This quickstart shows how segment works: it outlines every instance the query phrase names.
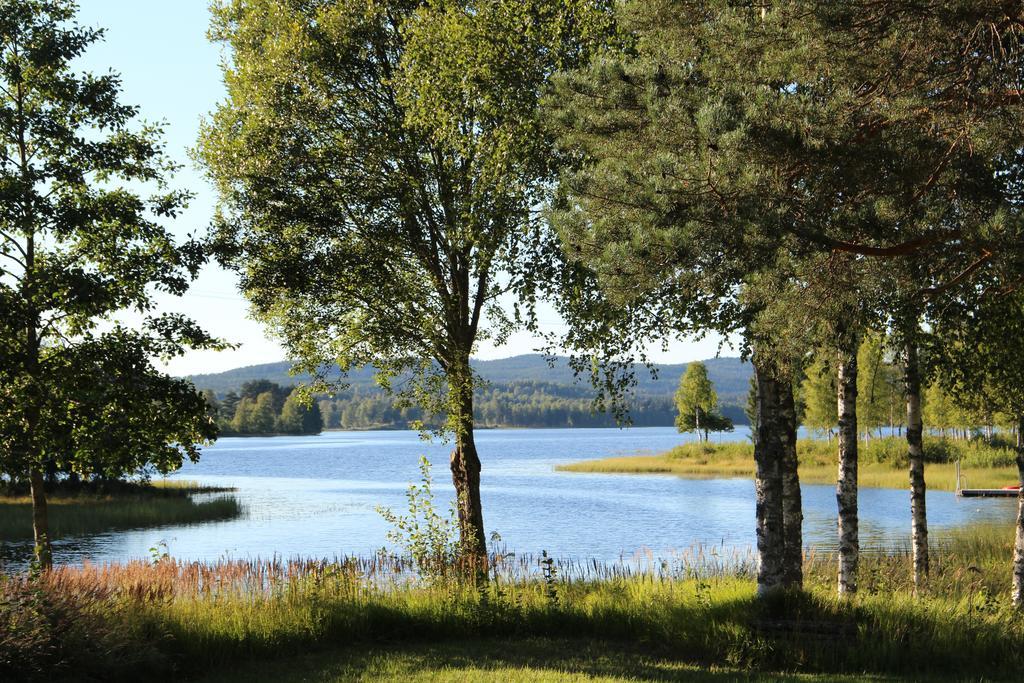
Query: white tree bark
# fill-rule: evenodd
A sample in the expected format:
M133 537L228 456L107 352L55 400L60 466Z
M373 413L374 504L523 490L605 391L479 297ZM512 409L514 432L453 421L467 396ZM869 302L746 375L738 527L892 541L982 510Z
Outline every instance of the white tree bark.
M917 347L915 341L908 341L906 347L905 387L906 393L907 424L906 437L908 448L909 472L911 495L912 547L913 575L915 594L924 588L929 572L928 532L926 506L926 487L924 467L923 436L923 425L921 405L921 387Z
M779 384L767 369L758 365L755 354L754 365L755 371L757 428L755 432L754 451L756 468L755 483L758 564L757 593L761 596L783 589L785 585L783 492L782 468L784 453L783 432L779 414Z
M857 342L851 338L839 352L837 389L839 434L839 451L837 485L839 560L838 575L838 592L840 596L856 594L859 553L858 520L858 439L856 405L857 391Z
M1022 485L1018 495L1018 505L1013 562L1013 576L1012 597L1014 606L1020 610L1024 610L1024 414L1018 417L1017 442L1017 461L1019 480Z
M782 489L782 501L784 548L783 566L785 587L789 589L803 589L802 501L798 471L797 442L797 422L792 382L785 382L780 385L779 402L780 421L783 432Z

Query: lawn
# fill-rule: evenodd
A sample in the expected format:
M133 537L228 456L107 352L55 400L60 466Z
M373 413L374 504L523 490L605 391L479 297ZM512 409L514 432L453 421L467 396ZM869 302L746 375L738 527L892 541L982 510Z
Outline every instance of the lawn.
M203 683L249 683L256 680L285 683L362 681L383 682L399 681L440 683L474 681L500 683L543 683L566 682L615 683L640 680L701 682L754 681L766 683L780 681L859 681L876 677L786 673L757 673L739 669L697 665L683 661L664 650L659 651L632 643L551 638L457 640L441 643L386 644L376 647L355 647L334 649L250 664L197 679Z

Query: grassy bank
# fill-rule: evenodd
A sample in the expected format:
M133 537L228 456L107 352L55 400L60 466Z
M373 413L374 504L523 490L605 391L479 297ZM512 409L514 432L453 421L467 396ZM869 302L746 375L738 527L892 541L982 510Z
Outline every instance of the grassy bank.
M752 477L754 473L753 446L748 441L705 444L683 444L663 454L616 457L583 461L557 467L561 471L634 474L652 473L694 477ZM926 438L926 478L929 489L955 491L955 459L961 459L965 486L975 488L998 488L1019 481L1012 449L1004 446L991 446L976 442L966 443ZM885 488L906 488L908 484L907 464L904 441L897 438L879 438L861 444L859 456L859 482L862 487ZM802 483L829 484L836 482L836 445L822 440L805 439L798 442L799 473Z
M984 527L962 532L936 551L929 592L919 600L911 596L909 559L904 555L862 557L861 594L847 602L834 599L835 560L822 554L806 558L807 593L757 601L749 565L708 570L686 558L642 570L556 563L556 579L547 583L519 557L517 567L481 586L413 581L403 571L409 565L385 558L331 562L222 562L211 566L173 561L57 570L35 581L20 577L0 582L0 623L14 624L0 639L0 675L34 673L41 679L73 671L77 679L204 678L211 680L381 680L410 677L414 680L630 680L646 678L732 680L746 674L778 672L836 676L886 675L1014 679L1024 663L1024 621L1009 608L1011 528Z
M239 501L230 495L214 496L198 501L192 497L196 494L228 493L234 489L203 486L187 481L167 480L144 484L119 482L110 482L99 485L62 485L47 493L51 537L56 538L106 531L174 524L187 524L236 518L241 512ZM31 502L26 492L16 489L0 493L0 541L32 539Z

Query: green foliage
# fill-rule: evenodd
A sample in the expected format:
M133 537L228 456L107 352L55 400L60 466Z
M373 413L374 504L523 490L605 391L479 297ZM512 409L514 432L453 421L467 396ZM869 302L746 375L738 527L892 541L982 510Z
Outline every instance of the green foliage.
M905 420L904 390L902 384L902 369L887 351L884 337L876 333L870 333L865 335L858 352L858 377L857 416L858 426L864 433L885 426L893 426L902 425Z
M120 103L120 80L113 72L100 75L76 72L76 63L103 32L74 24L75 3L63 0L5 0L0 15L0 308L0 473L20 479L45 467L81 475L121 476L145 467L167 472L198 456L197 444L212 440L217 429L206 413L206 403L190 383L157 370L153 360L176 357L189 348L223 348L183 315L153 313L155 293L183 294L204 260L202 251L193 240L179 245L162 223L179 215L189 194L165 187L173 166L163 153L160 127L136 122L137 108ZM126 310L140 315L142 321L132 329L115 320Z
M707 370L703 363L695 362L688 364L686 372L681 379L675 398L677 411L676 426L680 432L697 431L707 441L709 431L732 431L732 422L718 413L718 398L713 384L708 377Z
M551 178L550 140L538 124L537 100L550 72L577 60L596 13L586 2L558 3L307 3L290 0L222 0L214 4L211 37L225 47L228 95L203 128L198 152L222 198L216 236L221 261L237 269L256 314L276 332L297 361L297 369L311 373L323 385L342 382L328 373L337 361L342 374L372 364L381 386L430 415L446 415L450 431L463 431L472 419L458 397L475 382L467 360L478 338L504 334L507 320L488 327L485 309L505 289L497 273L515 261L536 217L535 208Z
M754 357L771 361L783 375L796 377L810 345L833 344L842 331L859 332L863 325L901 326L926 302L939 315L950 291L974 280L957 295L1017 286L1022 225L1011 208L1020 205L1021 108L1016 98L991 97L986 93L1015 91L1022 49L1016 37L1001 48L1003 36L1018 36L1023 24L996 3L933 6L852 2L827 7L809 0L783 3L676 2L637 0L621 3L616 16L627 39L581 67L557 76L547 107L560 147L577 161L563 172L552 214L567 274L552 281L570 325L564 343L580 352L582 370L602 365L613 372L635 359L648 341L708 330L745 331L749 343L761 341ZM958 100L978 103L971 113L947 105L954 91ZM884 405L868 405L869 422L883 423ZM980 272L989 286L975 286ZM959 81L956 69L973 76Z
M432 582L445 581L455 573L456 564L460 555L459 526L454 507L450 511L447 517L441 515L436 508L430 462L425 456L421 456L419 466L422 481L419 485L411 484L407 492L408 516L397 515L390 508L378 507L377 512L392 526L387 535L388 539L398 544L413 561L420 577Z
M240 394L229 393L222 401L206 399L212 414L216 414L222 435L264 434L319 434L324 427L321 404L313 401L302 387L282 387L267 380L257 380L244 383Z
M807 428L830 435L838 424L838 413L836 379L835 373L830 364L826 363L822 354L818 354L806 371L802 387L805 404L804 424Z
M309 397L305 396L301 389L296 389L291 392L286 400L276 421L276 430L281 433L292 434L316 434L321 432L323 428L323 419L319 404L313 403Z
M975 302L969 293L947 305L942 318L938 320L929 347L932 365L937 367L936 381L939 386L928 394L937 401L938 416L945 422L959 418L991 425L998 420L997 414L1002 413L1009 417L1010 424L1019 430L1024 424L1024 359L1016 344L1008 342L1024 334L1024 298L1017 291ZM955 406L952 411L946 400L947 394L953 396Z

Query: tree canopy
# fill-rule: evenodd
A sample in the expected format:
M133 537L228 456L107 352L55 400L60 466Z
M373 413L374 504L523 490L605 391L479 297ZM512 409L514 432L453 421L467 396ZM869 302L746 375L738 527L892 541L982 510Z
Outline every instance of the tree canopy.
M119 102L120 83L116 74L76 73L74 63L103 33L74 24L75 3L64 0L4 0L0 13L0 306L0 351L3 355L0 401L0 470L31 482L38 557L43 566L51 562L41 470L47 466L83 474L120 474L149 466L165 472L198 455L196 444L213 438L217 430L206 414L203 400L188 381L169 377L154 367L154 358L171 358L189 348L218 348L222 346L182 315L154 313L153 293L183 294L203 261L203 252L194 240L179 245L163 223L178 216L189 194L165 186L174 167L163 154L160 126L137 123L137 108ZM117 321L124 310L140 315L142 323L131 327Z
M706 366L699 362L690 362L681 380L675 396L675 401L677 410L676 425L680 432L697 432L707 442L710 431L732 431L732 421L718 413L718 397L713 384L708 377Z

